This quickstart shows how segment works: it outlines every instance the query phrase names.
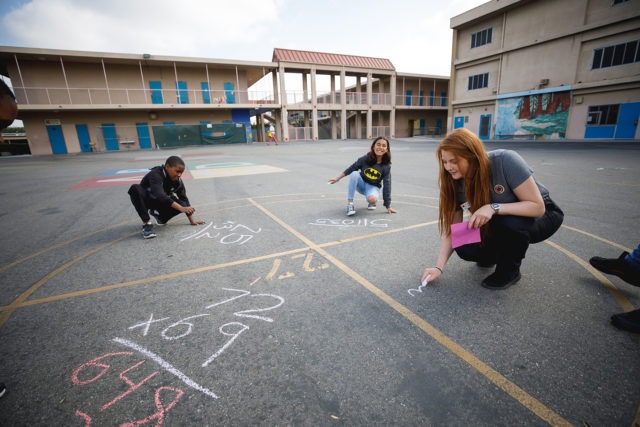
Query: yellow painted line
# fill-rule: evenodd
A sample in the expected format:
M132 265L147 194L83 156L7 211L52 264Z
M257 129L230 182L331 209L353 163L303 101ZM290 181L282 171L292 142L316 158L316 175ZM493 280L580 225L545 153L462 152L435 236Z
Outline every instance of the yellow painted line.
M611 241L590 233L584 231L579 229L564 225L562 225L562 228L565 228L572 231L583 234L596 240L598 240L623 250L623 251L632 252L632 249L623 246Z
M22 258L0 267L0 272L11 268L23 262L53 250L58 249L83 238L89 237L98 233L121 226L127 223L119 223L121 224L116 224L110 227L84 234L72 239L60 243L41 250L26 257Z
M429 225L437 224L437 220L432 222L422 223L416 224L395 229L378 232L360 236L358 236L320 244L316 244L313 246L323 248L356 241L360 240L367 239L374 237L379 237L384 235L407 231L408 230L425 227Z
M117 289L151 283L204 272L212 271L224 268L251 263L255 262L302 252L310 250L305 247L272 254L220 264L195 268L151 277L113 284L95 288L88 289L47 297L25 301L22 299L18 304L17 300L9 306L0 308L4 312L6 310L42 304L104 292ZM48 275L47 280L52 277Z
M312 249L316 251L341 270L412 323L418 327L456 356L465 362L536 415L553 426L573 426L569 422L512 382L497 371L482 361L427 322L378 288L372 283L363 277L336 258L301 234L261 205L249 198L250 202L281 226L295 236Z
M28 295L19 302L16 301L8 306L0 306L0 312L7 312L10 308L13 312L17 308L36 305L99 293L121 288L151 283L157 281L229 267L302 252L309 250L309 246L288 251L266 255L249 259L241 260L212 266L208 266L142 279L109 285L47 297L25 301L25 299L35 291L35 289ZM316 245L319 247L327 247L399 232L422 227L438 223L436 221L426 223L418 224L401 228L338 240ZM46 276L37 283L39 288L47 281L76 262L89 255L91 255L87 253L72 262L68 263ZM216 212L233 209L240 207L254 206L251 202L241 206L235 206L216 210ZM51 247L40 253L52 250L65 244L62 243ZM64 243L66 244L70 243L81 238L80 237ZM105 245L105 247L116 242L115 241ZM91 253L94 253L103 248L99 248ZM30 258L41 253L33 254ZM1 326L5 322L0 322ZM21 261L27 260L27 257ZM87 237L87 235L81 237Z
M95 248L75 258L52 271L37 282L17 298L9 305L3 308L2 312L0 315L0 327L2 327L16 309L21 306L22 303L37 290L49 280L69 267L83 259L130 236L130 234L106 243Z
M571 252L555 243L548 240L543 241L563 253L588 271L595 277L606 287L620 307L626 311L634 310L635 308L629 301L624 294L620 292L616 286L606 277L587 262L583 260Z

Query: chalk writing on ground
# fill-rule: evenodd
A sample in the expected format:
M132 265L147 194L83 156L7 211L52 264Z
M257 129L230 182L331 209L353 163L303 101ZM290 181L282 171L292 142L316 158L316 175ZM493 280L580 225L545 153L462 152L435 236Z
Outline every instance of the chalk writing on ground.
M318 226L341 227L364 227L383 228L387 228L392 220L388 219L369 219L365 218L357 219L335 219L324 218L318 219L308 224Z
M415 293L422 293L422 290L426 287L429 282L431 275L429 274L421 283L417 288L413 289L408 289L409 296L410 295L415 297Z
M244 225L231 221L224 221L220 226L212 222L196 230L178 234L179 241L182 242L189 240L196 240L204 238L209 239L215 239L220 243L226 245L231 245L236 244L241 245L251 240L254 236L263 230L260 228L254 229Z
M179 401L186 392L182 389L167 385L150 385L150 380L162 371L171 374L188 388L215 400L220 398L215 392L200 383L197 378L191 378L178 367L180 360L169 361L169 357L177 360L176 351L166 350L168 354L164 356L137 342L136 339L144 339L151 346L162 348L162 342L178 342L182 343L197 331L197 344L192 348L200 348L203 337L210 343L216 343L216 335L222 338L222 342L214 345L214 350L199 356L189 353L189 359L197 361L201 368L208 368L219 358L242 336L254 326L274 323L273 311L285 304L285 298L269 293L255 293L247 290L231 288L221 288L227 295L186 316L175 317L150 314L143 320L127 327L126 332L130 338L116 337L110 341L128 349L127 351L111 352L92 359L76 368L71 375L71 382L74 386L87 388L90 396L99 395L92 387L99 383L104 387L114 387L114 383L124 382L127 387L123 393L121 384L114 389L113 395L98 403L91 396L86 405L92 408L77 408L74 415L83 419L86 427L99 422L98 416L109 410L117 410L118 404L128 402L130 407L139 408L144 401L154 412L145 418L121 423L122 426L134 426L152 422L156 425L162 425L166 415ZM221 321L220 316L232 316L234 320ZM114 420L113 411L104 417ZM228 311L220 310L221 306L230 307ZM241 322L235 319L249 319ZM117 416L126 417L125 413ZM211 349L212 345L204 347Z

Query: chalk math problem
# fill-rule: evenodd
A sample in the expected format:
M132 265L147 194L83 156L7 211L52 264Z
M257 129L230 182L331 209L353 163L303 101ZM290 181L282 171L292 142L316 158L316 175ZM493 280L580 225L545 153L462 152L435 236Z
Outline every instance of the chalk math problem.
M373 219L373 220L365 218L359 219L337 219L321 218L323 219L318 219L314 222L308 223L311 225L318 226L341 227L347 228L348 227L362 227L383 228L387 228L392 220L388 219Z
M154 421L156 425L162 425L166 415L179 401L185 393L181 388L163 385L152 390L145 390L144 386L162 370L174 376L187 387L215 400L219 398L216 393L187 375L168 359L136 342L135 337L154 337L161 341L174 341L186 339L198 328L201 340L203 330L205 335L212 331L217 331L223 338L223 344L212 353L203 355L199 363L202 368L207 368L225 353L240 336L251 329L246 320L219 322L215 315L217 307L242 304L241 309L232 312L233 318L246 319L269 324L274 322L273 311L284 305L285 301L283 297L269 293L253 293L247 290L231 288L222 288L229 296L207 305L197 312L180 318L173 318L169 316L156 316L152 313L144 320L129 326L127 332L136 336L128 338L116 337L110 341L127 348L128 351L111 352L90 360L76 368L71 375L71 383L78 387L89 387L104 377L109 377L112 383L116 378L125 383L128 388L123 392L118 388L118 394L95 409L77 408L74 415L83 419L86 427L92 425L98 416L119 403L127 401L127 398L141 400L141 395L149 396L152 391L154 412L143 419L121 423L122 426L137 426ZM148 374L144 373L147 361L153 362L158 369ZM125 369L113 367L115 359L125 365ZM143 380L134 380L129 377L139 378L144 376Z
M204 238L209 239L217 239L218 242L225 245L231 245L236 244L241 245L251 240L254 236L262 231L262 228L253 229L247 226L231 221L224 221L221 226L214 223L210 223L194 232L182 233L178 235L179 241L182 242L189 240L196 240Z

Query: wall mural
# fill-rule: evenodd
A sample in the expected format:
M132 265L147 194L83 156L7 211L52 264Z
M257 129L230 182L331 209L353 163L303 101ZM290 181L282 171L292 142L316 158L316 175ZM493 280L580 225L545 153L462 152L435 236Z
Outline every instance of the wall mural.
M498 118L495 133L496 138L517 136L522 135L537 139L561 139L565 137L570 105L570 91L537 94L498 100Z

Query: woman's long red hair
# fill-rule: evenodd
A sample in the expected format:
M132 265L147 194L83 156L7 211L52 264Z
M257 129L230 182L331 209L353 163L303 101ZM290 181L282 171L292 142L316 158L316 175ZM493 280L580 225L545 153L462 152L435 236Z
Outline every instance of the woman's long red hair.
M491 172L489 160L486 150L480 139L472 132L464 128L459 128L446 135L437 148L436 155L440 163L439 180L440 195L439 212L439 230L441 235L446 236L450 235L451 224L453 224L455 219L458 187L457 183L445 169L442 160L442 152L446 151L451 154L457 159L464 158L470 164L464 178L466 200L471 204L471 213L490 202L490 192ZM486 230L482 230L484 235Z

